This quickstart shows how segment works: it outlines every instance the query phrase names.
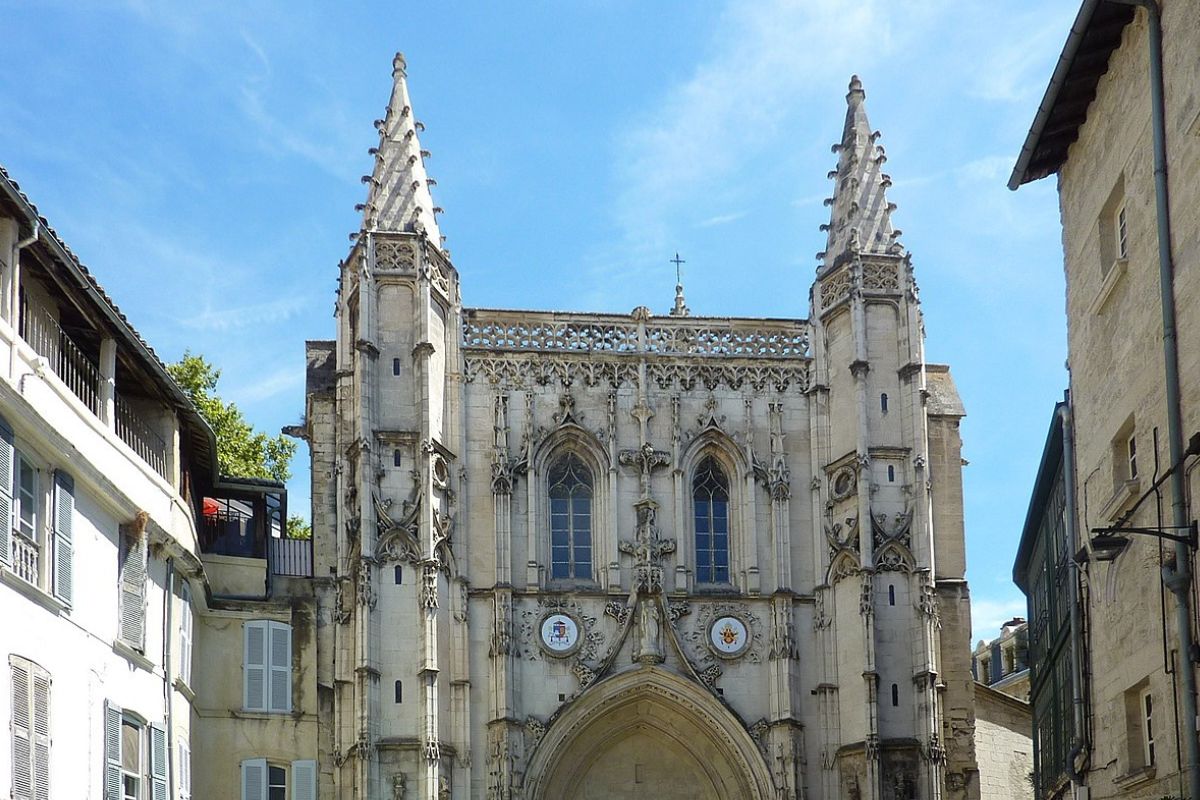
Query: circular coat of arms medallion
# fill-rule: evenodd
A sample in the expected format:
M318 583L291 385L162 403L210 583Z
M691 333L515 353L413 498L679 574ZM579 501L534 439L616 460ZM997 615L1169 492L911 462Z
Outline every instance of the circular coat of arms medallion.
M717 618L712 624L709 630L709 645L717 655L726 658L731 658L739 656L748 648L750 636L746 625L740 618L733 616L723 616Z
M579 625L571 616L561 613L552 613L543 618L540 628L540 642L544 650L549 654L556 657L567 657L576 651L580 644L580 636Z

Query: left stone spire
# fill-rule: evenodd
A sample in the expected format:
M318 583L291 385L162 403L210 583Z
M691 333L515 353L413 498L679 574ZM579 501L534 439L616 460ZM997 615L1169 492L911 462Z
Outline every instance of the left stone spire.
M393 90L385 117L375 123L380 135L379 146L370 150L375 160L372 174L362 180L370 185L367 199L363 207L363 230L368 231L405 232L423 232L438 249L443 245L435 214L441 211L434 206L430 190L434 182L427 176L423 159L430 154L421 148L417 132L424 127L413 114L406 82L406 62L402 53L397 53L393 61Z

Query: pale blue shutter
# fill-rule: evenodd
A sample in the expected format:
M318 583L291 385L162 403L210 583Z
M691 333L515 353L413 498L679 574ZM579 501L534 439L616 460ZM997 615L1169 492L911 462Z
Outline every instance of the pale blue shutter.
M14 438L12 429L4 419L0 417L0 563L7 565L11 562L11 545L10 541L12 528L13 492Z
M265 759L249 759L241 762L241 800L267 800L267 763Z
M316 764L315 760L300 760L292 762L292 789L291 796L292 800L316 800L317 795L316 790L317 783Z
M53 583L54 595L61 601L69 606L72 600L73 552L74 482L70 475L61 471L54 471L54 579Z
M50 748L51 744L50 727L50 676L45 670L35 665L32 669L32 732L33 754L32 765L33 785L32 800L50 800Z
M185 742L181 741L178 746L179 760L178 772L179 782L179 800L191 800L191 773L190 750Z
M122 800L121 781L121 734L122 712L121 708L106 701L104 716L104 749L105 763L104 786L104 800Z
M32 723L30 711L30 698L31 686L30 665L24 659L10 658L11 680L11 723L12 795L15 800L31 800L33 788L32 761Z
M284 623L273 622L269 624L270 676L269 680L270 690L270 711L279 712L291 712L291 626Z
M122 535L121 539L124 549L124 555L120 570L120 638L140 652L144 647L146 559L145 537L136 538Z
M153 724L149 729L150 733L150 765L151 787L151 800L169 800L167 781L168 776L167 753L167 738L165 729Z
M249 711L267 711L267 629L268 623L264 621L247 621L244 626L244 654L243 669L244 689L243 708Z

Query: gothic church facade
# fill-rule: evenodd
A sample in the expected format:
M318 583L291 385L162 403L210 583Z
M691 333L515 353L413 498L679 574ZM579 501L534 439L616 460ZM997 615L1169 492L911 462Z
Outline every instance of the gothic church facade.
M805 320L692 317L680 298L669 315L526 312L463 307L459 274L443 250L401 56L397 58L360 233L341 267L334 341L310 342L305 434L312 453L315 574L331 576L319 591L317 680L321 711L320 795L345 798L829 798L887 800L977 797L958 422L964 414L948 369L925 362L921 308L911 261L891 225L883 151L867 121L861 83L851 81L825 249Z

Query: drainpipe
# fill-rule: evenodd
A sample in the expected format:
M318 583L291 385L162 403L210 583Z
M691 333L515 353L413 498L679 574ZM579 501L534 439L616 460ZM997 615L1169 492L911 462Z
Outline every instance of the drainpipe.
M1167 412L1169 454L1171 463L1172 523L1179 531L1188 524L1185 502L1183 470L1179 468L1185 455L1178 367L1178 348L1176 323L1167 172L1162 34L1160 11L1156 0L1113 0L1120 3L1142 7L1147 11L1156 210ZM1163 581L1177 599L1176 618L1182 667L1183 693L1187 753L1189 798L1200 800L1200 741L1197 737L1197 701L1192 632L1189 605L1191 589L1190 548L1185 542L1175 542L1175 566L1163 568Z
M1084 700L1082 687L1079 594L1079 564L1074 558L1070 558L1068 567L1071 581L1071 600L1069 610L1069 626L1072 703L1075 741L1068 755L1066 769L1076 787L1085 784L1085 773L1075 767L1076 758L1087 749L1084 727ZM1062 427L1062 434L1065 514L1071 542L1078 543L1078 522L1076 514L1075 477L1075 459L1073 439L1073 420L1068 389L1065 402L1057 411Z
M168 558L166 562L167 581L164 602L164 686L166 741L166 759L168 787L168 797L175 798L174 777L174 749L172 745L174 740L171 668L171 647L173 639L172 618L172 610L175 579L175 572L173 566L174 558Z

